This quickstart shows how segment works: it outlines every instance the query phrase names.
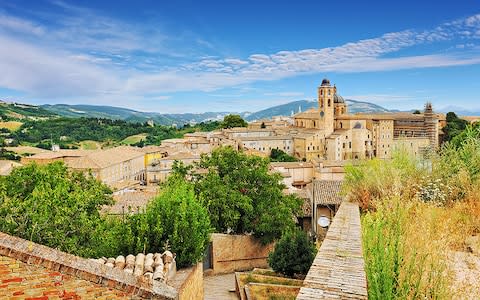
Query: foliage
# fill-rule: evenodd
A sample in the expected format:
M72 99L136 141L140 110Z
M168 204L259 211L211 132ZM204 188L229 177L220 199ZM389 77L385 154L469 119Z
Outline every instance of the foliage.
M438 154L431 155L428 160L416 161L402 153L396 153L391 161L373 160L361 163L358 167L348 166L344 187L350 199L358 201L364 209L362 220L363 239L368 285L369 299L392 299L447 298L451 297L450 291L461 292L456 285L452 285L448 275L451 269L457 266L448 263L452 250L462 250L466 238L480 231L480 147L478 133L468 128L457 135L454 140L443 145Z
M9 135L20 143L27 144L37 144L39 147L50 148L51 143L59 144L61 148L72 148L72 144L87 140L99 142L107 142L132 144L137 146L154 145L159 145L162 140L173 138L180 138L186 133L191 133L197 131L208 131L213 128L215 129L219 126L219 122L211 122L201 123L195 126L189 126L179 129L168 126L157 125L151 126L146 123L138 123L119 120L92 118L70 118L62 117L43 120L33 120L25 121L23 125L16 131ZM139 136L143 137L142 141L137 140ZM137 139L132 139L132 137L137 137Z
M233 114L225 116L223 122L221 123L221 127L224 128L244 127L247 127L248 124L247 123L240 115L236 115Z
M270 161L275 162L294 162L299 161L294 157L289 155L283 151L279 149L272 149L270 155Z
M16 160L18 161L22 158L14 152L4 149L6 148L1 147L0 150L0 159L11 160Z
M4 232L77 255L90 257L97 255L95 234L98 228L103 226L98 210L102 205L112 203L110 195L111 191L107 187L90 176L86 176L81 173L71 172L61 163L55 163L44 166L40 166L33 164L23 167L14 169L10 175L0 179L0 231Z
M289 231L284 233L280 240L276 243L274 251L269 254L268 261L269 264L275 272L281 273L291 277L296 274L307 274L309 269L311 266L316 254L316 247L308 238L306 233L296 228L295 230Z
M202 259L204 251L208 243L211 230L207 211L198 201L195 196L192 184L178 178L171 178L162 191L147 207L145 212L129 216L121 221L112 220L112 239L105 243L109 245L114 245L115 253L121 253L125 254L143 252L160 252L167 242L170 246L170 250L177 255L176 261L179 267L187 266L197 262ZM118 239L119 235L123 239Z
M209 170L207 174L192 174L192 180L195 186L195 192L202 204L207 208L213 228L218 232L233 233L237 234L252 233L266 243L279 238L284 231L294 226L294 216L299 212L301 205L301 200L295 196L283 194L284 185L280 183L282 177L278 174L270 174L269 169L269 160L255 156L249 156L241 152L236 151L230 147L223 147L215 150L209 155L203 155L197 167ZM181 173L178 169L174 169L174 174Z
M368 285L368 293L369 299L433 299L446 298L448 294L447 281L445 274L446 266L444 260L445 256L435 250L432 246L440 246L443 241L433 241L428 237L432 234L413 222L417 207L412 203L404 203L399 196L377 203L377 212L365 214L362 218L363 244ZM421 236L417 235L413 230L421 231Z
M458 118L458 116L453 112L448 112L446 116L446 119L447 123L443 130L445 134L444 139L444 141L450 141L456 136L462 132L467 126L468 125L468 121Z

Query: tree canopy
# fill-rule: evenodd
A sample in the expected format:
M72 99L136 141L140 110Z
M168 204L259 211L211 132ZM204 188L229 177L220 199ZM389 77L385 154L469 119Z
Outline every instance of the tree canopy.
M273 162L295 162L299 160L296 158L290 155L289 155L282 150L278 149L272 149L270 155L270 160Z
M269 254L268 262L274 271L291 277L296 274L307 274L315 257L317 251L315 246L308 238L307 234L299 229L297 229L285 233L280 240L276 243L274 251Z
M230 114L230 115L225 116L223 122L221 123L221 127L224 128L244 127L247 127L248 123L239 115Z
M208 170L207 174L194 174L192 180L195 186L195 192L202 204L207 208L213 228L218 232L242 234L247 233L252 233L264 242L270 242L279 238L283 232L295 225L294 216L299 212L301 205L301 200L293 195L286 195L282 192L285 187L281 182L281 178L279 174L269 172L269 160L256 156L249 156L230 147L223 147L215 150L209 155L203 155L197 167ZM183 168L174 168L174 174L185 173Z
M62 163L58 162L43 166L33 164L23 167L14 169L10 175L0 179L0 231L30 240L48 246L81 256L96 256L96 233L98 228L103 226L99 213L99 208L103 205L112 203L109 188L92 177L76 172L69 171Z
M443 130L445 134L444 139L444 141L450 141L456 136L466 129L467 125L468 125L468 121L458 118L458 116L453 112L448 112L446 116L446 119L447 123Z

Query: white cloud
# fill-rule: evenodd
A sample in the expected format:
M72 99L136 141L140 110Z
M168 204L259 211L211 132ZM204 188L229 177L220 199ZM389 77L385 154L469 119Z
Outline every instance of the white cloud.
M385 34L379 37L347 43L339 46L320 49L303 49L295 51L281 51L274 53L254 53L245 58L227 57L201 57L194 63L180 63L175 67L164 67L158 59L165 56L173 56L164 45L170 38L155 28L139 27L101 16L89 10L70 6L62 2L55 2L69 13L57 20L57 26L52 28L39 25L34 22L10 16L0 17L0 44L9 46L0 48L0 86L25 93L34 98L63 98L74 97L88 101L103 101L110 104L116 104L127 99L141 101L146 96L185 91L211 91L258 81L275 80L305 74L340 72L369 72L476 64L480 64L480 55L475 52L465 52L460 46L447 54L430 54L411 56L395 56L399 51L418 45L438 43L449 41L473 50L477 44L474 35L480 36L480 14L441 25L431 30L421 31L407 30ZM211 44L201 39L191 39L197 43L212 48ZM166 100L171 96L152 96L151 99ZM134 54L139 51L151 53L140 58ZM281 97L295 97L300 95L275 93Z
M32 22L4 14L0 14L0 29L6 30L10 30L17 33L23 33L37 36L41 36L45 34L45 28L40 25L32 23Z

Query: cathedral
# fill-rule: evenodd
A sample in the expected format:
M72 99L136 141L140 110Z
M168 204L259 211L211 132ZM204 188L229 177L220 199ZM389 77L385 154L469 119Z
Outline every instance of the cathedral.
M445 115L433 113L432 104L427 102L423 113L415 114L406 112L392 113L369 113L349 114L347 104L343 97L338 94L336 86L330 84L329 79L324 79L318 89L318 109L311 109L294 115L294 125L290 132L293 138L293 156L309 161L314 160L329 160L334 161L377 157L383 159L391 158L393 149L403 149L415 156L419 156L431 149L437 148L443 136L442 128L445 124Z

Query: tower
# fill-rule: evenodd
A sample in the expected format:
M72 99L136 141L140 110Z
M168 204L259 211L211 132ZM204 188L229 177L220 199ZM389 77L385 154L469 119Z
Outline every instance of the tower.
M430 146L433 150L437 148L439 143L438 136L438 120L435 115L433 111L432 105L429 101L425 104L424 117L424 126L426 134L430 141Z
M326 137L327 136L334 132L334 96L336 93L336 86L331 87L329 79L323 79L321 84L318 88L318 102L320 114L320 117L319 117L321 128L324 129Z

